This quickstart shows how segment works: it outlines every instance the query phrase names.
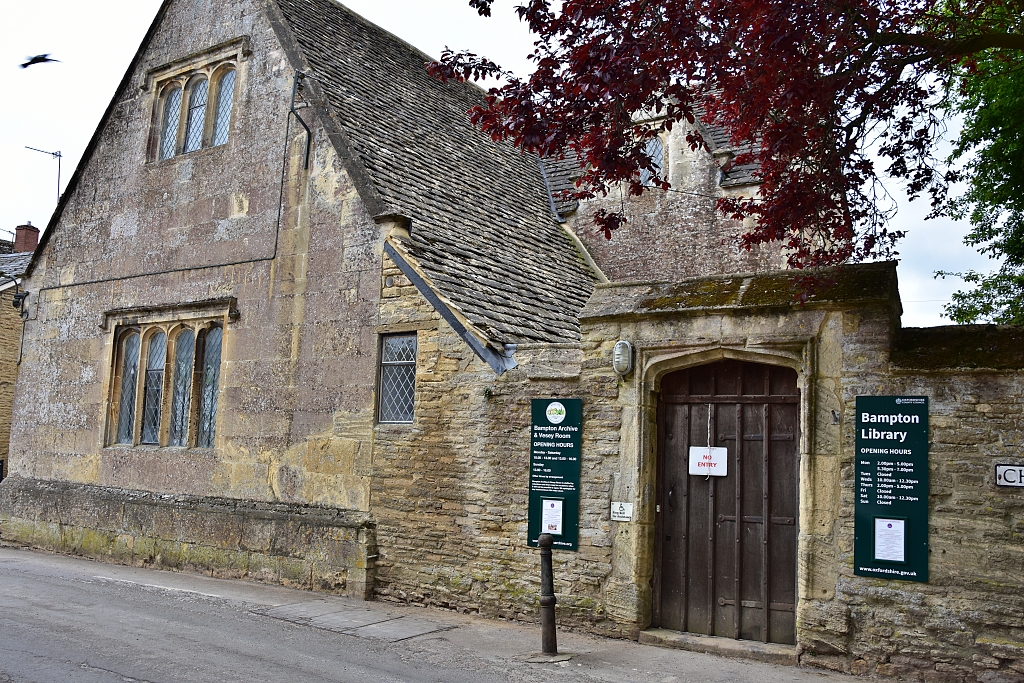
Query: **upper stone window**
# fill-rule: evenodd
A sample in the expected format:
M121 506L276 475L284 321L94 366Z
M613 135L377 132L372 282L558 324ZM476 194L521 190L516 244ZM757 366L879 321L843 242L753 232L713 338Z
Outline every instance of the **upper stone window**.
M165 159L173 156L175 152L180 114L182 90L176 83L165 89L163 100L159 159Z
M655 181L661 181L664 177L664 145L662 141L659 137L654 137L649 140L645 147L646 154L652 159L653 171L648 169L642 169L640 175L641 184L645 186L652 186Z
M149 159L161 161L171 157L225 144L229 141L232 125L232 115L239 65L248 55L248 39L241 38L147 73L147 83L158 96L153 111L153 133L150 146Z

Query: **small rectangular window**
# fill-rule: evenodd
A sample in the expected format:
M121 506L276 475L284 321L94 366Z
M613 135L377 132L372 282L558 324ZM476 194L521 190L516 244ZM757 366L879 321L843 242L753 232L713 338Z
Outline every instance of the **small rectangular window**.
M380 367L378 420L382 423L413 423L414 410L417 340L416 333L412 334L389 335L382 338Z
M647 186L652 186L658 181L663 180L664 154L664 145L659 137L654 137L647 141L645 148L645 152L650 158L653 169L645 168L641 169L640 174L640 180L642 185Z

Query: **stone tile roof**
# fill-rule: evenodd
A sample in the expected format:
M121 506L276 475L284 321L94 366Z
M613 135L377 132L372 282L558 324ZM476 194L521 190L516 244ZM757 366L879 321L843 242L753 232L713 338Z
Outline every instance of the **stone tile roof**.
M898 316L902 311L898 293L895 261L874 263L854 264L819 270L815 272L787 270L758 274L743 274L695 278L679 282L653 282L598 285L581 314L581 319L624 317L644 318L660 314L701 313L711 310L785 308L802 305L797 300L804 286L798 278L813 276L816 280L805 306L875 302L892 306Z
M575 182L582 174L582 166L579 158L574 155L561 159L545 159L543 163L546 173L552 198L557 212L562 216L568 215L577 210L580 201L565 196L565 192L570 192L576 189Z
M510 145L496 143L471 125L466 111L483 100L483 92L472 84L439 82L427 75L423 64L431 58L332 0L275 0L287 26L322 95L333 121L339 126L379 201L376 215L400 215L411 219L410 238L399 240L402 251L416 261L432 288L473 325L487 340L500 343L576 341L579 337L578 314L593 289L593 276L566 233L552 217L537 158L520 154Z
M709 146L712 154L716 156L731 155L749 152L752 148L749 144L738 147L732 145L729 132L724 128L702 124L700 127L702 135ZM732 164L723 169L723 174L720 183L720 187L733 187L747 185L758 184L759 181L754 174L758 169L758 164L753 163L745 164Z
M0 254L0 272L12 277L20 278L24 275L32 259L33 251L7 254Z

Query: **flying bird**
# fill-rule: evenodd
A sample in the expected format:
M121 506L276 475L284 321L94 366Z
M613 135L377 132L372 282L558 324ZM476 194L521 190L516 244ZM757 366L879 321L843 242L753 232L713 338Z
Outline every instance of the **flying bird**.
M61 60L52 59L49 57L49 53L28 57L26 62L21 64L20 67L24 69L32 65L49 62L58 62Z

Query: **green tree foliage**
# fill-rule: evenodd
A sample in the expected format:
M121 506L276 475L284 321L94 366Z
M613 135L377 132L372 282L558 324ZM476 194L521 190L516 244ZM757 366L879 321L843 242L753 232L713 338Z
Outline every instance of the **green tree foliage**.
M953 218L970 220L973 228L964 241L994 259L1002 259L1001 266L993 273L985 274L974 271L959 273L939 272L940 276L957 275L974 288L956 292L945 313L958 323L989 321L1005 324L1024 325L1024 61L1018 52L993 51L982 58L966 61L954 79L949 109L964 116L964 126L950 159L951 164L961 160L966 162L960 174L967 183L967 192L947 203L946 208ZM1024 21L1019 15L1012 19L1018 23Z
M1020 222L1022 194L1020 65L1024 59L1024 0L522 0L516 10L535 35L534 74L520 79L481 55L448 50L427 68L438 78L463 80L496 77L503 80L469 116L483 131L545 158L578 158L583 162L574 197L585 200L624 186L631 195L668 189L669 182L643 183L640 175L653 169L646 142L677 125L685 125L690 146L707 146L697 121L730 131L735 163L757 166L758 197L721 197L718 210L737 219L755 218L739 245L781 244L793 268L810 268L891 256L902 231L890 229L891 207L880 181L885 177L905 183L909 197L928 197L935 215L947 212L974 220L971 243L994 256L1006 256L1004 269L993 279L973 273L962 274L978 293L961 293L950 310L956 320L1015 319L1003 297L1022 291L1017 278L1024 278L1024 228ZM935 144L943 129L943 116L966 113L969 122L953 160L965 163L958 176L969 181L968 195L948 202L948 181L956 178L935 156ZM593 220L608 239L626 219L620 212L597 211ZM489 15L493 0L468 0L480 14Z

